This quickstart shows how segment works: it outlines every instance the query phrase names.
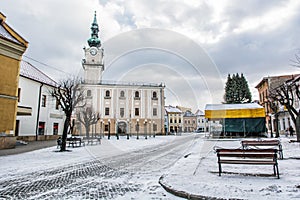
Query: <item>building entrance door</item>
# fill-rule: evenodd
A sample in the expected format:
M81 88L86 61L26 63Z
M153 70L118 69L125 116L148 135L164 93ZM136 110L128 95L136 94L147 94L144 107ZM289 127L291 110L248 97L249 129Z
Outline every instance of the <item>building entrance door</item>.
M120 121L122 122L118 122L117 127L117 133L120 134L126 134L127 126L126 122Z

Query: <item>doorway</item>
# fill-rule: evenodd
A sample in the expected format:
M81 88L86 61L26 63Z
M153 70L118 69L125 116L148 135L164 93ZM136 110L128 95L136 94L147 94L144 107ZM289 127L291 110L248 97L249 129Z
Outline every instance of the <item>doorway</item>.
M120 122L118 122L117 127L117 133L120 134L126 134L127 130L127 126L126 122L122 121Z

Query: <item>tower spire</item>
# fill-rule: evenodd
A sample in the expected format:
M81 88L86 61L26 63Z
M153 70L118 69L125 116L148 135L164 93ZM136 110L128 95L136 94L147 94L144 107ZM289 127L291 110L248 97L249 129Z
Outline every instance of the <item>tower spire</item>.
M96 14L96 10L95 12L93 22L91 26L91 38L89 38L87 42L90 47L99 47L101 46L101 42L99 38L98 37L99 27L97 21Z

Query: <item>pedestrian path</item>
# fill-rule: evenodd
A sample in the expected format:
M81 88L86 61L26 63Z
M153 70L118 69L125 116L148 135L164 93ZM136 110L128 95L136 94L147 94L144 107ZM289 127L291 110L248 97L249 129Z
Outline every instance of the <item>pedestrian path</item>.
M49 140L45 141L34 141L28 142L28 144L27 145L21 144L16 146L15 148L11 149L1 149L0 152L0 156L14 155L15 154L23 153L40 149L49 147L57 145L56 144L56 140Z

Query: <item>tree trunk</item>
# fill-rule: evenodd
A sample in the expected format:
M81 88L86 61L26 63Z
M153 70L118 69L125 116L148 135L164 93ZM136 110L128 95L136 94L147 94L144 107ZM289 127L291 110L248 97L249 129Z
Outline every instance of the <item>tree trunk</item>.
M90 125L88 124L89 125L85 125L86 133L86 138L89 139L90 135L89 137L89 133Z
M60 151L62 151L60 152L66 151L66 143L68 131L70 120L70 116L66 116L66 118L64 124L63 132L62 137L62 142Z
M296 129L297 140L299 143L300 139L300 113L299 113L296 118L296 122L295 127L296 125L295 129Z

